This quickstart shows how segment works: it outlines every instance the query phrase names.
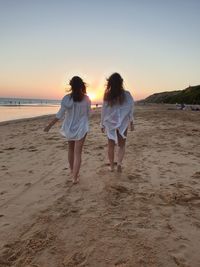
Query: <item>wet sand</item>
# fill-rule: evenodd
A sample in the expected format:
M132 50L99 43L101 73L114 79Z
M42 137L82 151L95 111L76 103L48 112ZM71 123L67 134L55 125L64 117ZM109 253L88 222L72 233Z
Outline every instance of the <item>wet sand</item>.
M100 131L99 126L100 118L99 111L93 111L91 119L91 130L87 137L84 149L80 181L79 185L72 186L67 163L67 143L59 133L59 123L47 134L42 131L44 126L50 118L46 117L4 123L0 125L0 266L33 267L70 267L74 266L109 267L115 266L122 267L200 267L199 247L200 243L200 112L169 110L164 106L155 106L137 106L135 131L128 133L127 147L122 174L108 172L106 152L106 138Z

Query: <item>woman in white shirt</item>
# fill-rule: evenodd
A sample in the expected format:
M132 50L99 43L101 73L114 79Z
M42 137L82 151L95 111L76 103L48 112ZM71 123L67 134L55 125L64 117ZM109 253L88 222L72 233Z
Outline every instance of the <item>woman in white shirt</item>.
M56 122L64 117L60 133L67 138L68 144L68 159L71 172L73 176L73 183L75 184L79 182L79 173L81 162L81 155L83 146L87 133L89 129L89 115L91 106L91 102L89 98L86 94L86 86L82 79L78 76L74 76L70 81L71 90L70 94L64 96L62 100L60 109L53 120L45 127L44 131L48 132L50 129Z
M108 78L107 83L106 89L104 95L104 99L102 108L101 119L101 128L103 133L105 130L108 138L108 156L110 163L110 170L114 172L114 156L115 144L119 145L118 146L117 161L117 171L120 172L122 171L122 162L124 157L125 151L125 145L128 127L130 123L130 127L131 131L135 130L134 129L133 118L133 114L134 102L130 92L124 90L123 81L122 77L118 73L114 73Z

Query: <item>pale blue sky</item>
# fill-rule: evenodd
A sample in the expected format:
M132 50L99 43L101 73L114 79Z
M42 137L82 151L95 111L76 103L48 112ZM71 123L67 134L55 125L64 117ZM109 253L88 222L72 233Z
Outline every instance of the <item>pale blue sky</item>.
M190 85L200 84L200 18L199 14L200 8L200 0L107 0L98 1L89 0L0 0L0 96L59 98L64 94L65 83L74 75L80 75L85 79L89 86L88 90L100 97L104 86L105 80L112 72L119 72L124 78L126 87L131 90L136 99L141 98L155 92L169 90L182 89Z

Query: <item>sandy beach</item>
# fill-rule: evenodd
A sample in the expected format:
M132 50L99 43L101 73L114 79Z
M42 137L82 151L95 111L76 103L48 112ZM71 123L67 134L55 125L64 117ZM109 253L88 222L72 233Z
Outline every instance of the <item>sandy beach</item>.
M199 249L200 241L200 112L168 110L167 106L158 105L150 106L137 106L135 117L136 122L135 131L128 133L127 147L122 174L108 172L106 149L106 138L99 129L100 117L100 110L93 111L90 126L91 130L88 134L84 149L80 181L79 185L72 186L69 173L67 159L67 144L64 138L59 133L60 124L56 125L48 134L43 132L44 126L52 116L0 123L0 167L1 171L0 180L0 266L33 267L71 267L75 266L102 267L200 267L200 261Z

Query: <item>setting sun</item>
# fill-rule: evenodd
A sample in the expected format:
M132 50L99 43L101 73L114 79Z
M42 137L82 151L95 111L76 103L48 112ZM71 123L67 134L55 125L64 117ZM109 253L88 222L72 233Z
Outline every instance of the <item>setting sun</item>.
M103 97L103 93L104 91L102 87L100 86L99 86L94 89L91 88L90 90L89 88L87 94L93 103L94 104L101 102L102 102Z
M93 92L88 92L87 94L92 102L95 101L97 101L97 97L95 93Z

